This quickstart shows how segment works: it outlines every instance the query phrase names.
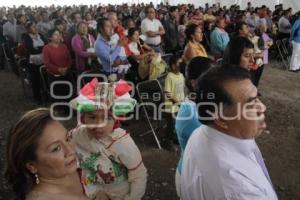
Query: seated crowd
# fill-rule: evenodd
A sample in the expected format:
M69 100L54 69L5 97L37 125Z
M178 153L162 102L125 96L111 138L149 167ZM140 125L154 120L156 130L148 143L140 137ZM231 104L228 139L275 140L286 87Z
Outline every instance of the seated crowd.
M137 100L130 97L128 92L135 89L122 80L129 81L135 84L149 80L160 80L163 89L165 110L166 127L161 135L162 146L170 151L180 147L180 155L175 178L177 195L183 200L206 199L265 199L276 200L277 197L260 151L254 139L262 133L266 126L264 119L265 106L257 97L261 95L257 90L265 65L269 64L269 51L276 40L291 39L293 47L290 70L296 72L300 70L300 12L292 16L292 9L283 10L283 5L277 5L272 13L265 5L254 9L249 2L245 11L236 5L230 7L215 5L196 8L192 5L172 6L161 4L155 8L152 4L146 5L95 6L34 8L22 6L18 8L0 10L1 24L1 43L5 43L14 48L18 59L25 58L27 62L26 69L32 88L34 99L38 104L42 104L41 68L45 66L48 86L53 85L53 91L56 96L69 96L69 86L56 84L59 81L67 81L77 88L77 77L83 74L99 74L107 76L109 84L93 79L81 86L79 94L73 94L63 102L70 102L70 106L81 114L78 126L68 133L60 122L51 119L49 110L40 108L26 113L11 130L8 140L6 177L16 193L19 199L36 200L43 199L89 199L137 200L142 198L146 189L147 173L139 150L130 136L121 126L117 116L126 116L133 108ZM231 120L223 116L234 117L240 104L249 104L252 110L246 113L255 120L244 118ZM104 108L98 105L101 94L107 95ZM217 109L213 106L205 105L198 107L197 104L204 102L218 104ZM51 102L59 102L63 99L51 95ZM51 137L51 130L57 130L57 134ZM92 126L107 122L104 127Z

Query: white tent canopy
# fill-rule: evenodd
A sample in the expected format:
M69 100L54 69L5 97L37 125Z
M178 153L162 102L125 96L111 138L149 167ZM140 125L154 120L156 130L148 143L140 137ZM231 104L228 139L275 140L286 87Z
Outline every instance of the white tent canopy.
M37 6L48 6L53 4L56 5L71 5L76 4L74 5L83 4L87 5L94 4L119 4L126 3L131 4L136 3L148 3L153 2L154 4L158 4L162 1L164 2L168 2L172 5L192 3L196 6L200 6L204 7L205 4L208 3L211 5L215 3L220 3L223 7L224 5L228 6L235 4L240 5L242 9L246 7L248 1L251 1L252 5L256 7L257 6L265 5L273 10L275 5L281 3L284 5L284 8L292 7L294 12L300 10L300 5L299 0L264 0L266 1L260 0L187 0L189 1L183 0L120 0L87 0L78 2L78 0L49 0L45 1L37 0L28 0L24 1L16 0L1 0L0 7L5 6L10 7L14 5L18 6L22 4L24 5Z

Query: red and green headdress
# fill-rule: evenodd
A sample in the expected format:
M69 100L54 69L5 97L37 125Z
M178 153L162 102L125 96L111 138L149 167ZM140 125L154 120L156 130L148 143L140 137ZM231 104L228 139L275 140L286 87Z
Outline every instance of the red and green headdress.
M129 93L133 88L125 81L121 80L115 83L98 82L98 81L95 77L91 82L87 83L80 91L80 95L71 101L71 107L75 109L79 112L91 112L100 109L107 109L112 111L115 116L120 116L125 115L133 110L136 104L136 100L132 98Z

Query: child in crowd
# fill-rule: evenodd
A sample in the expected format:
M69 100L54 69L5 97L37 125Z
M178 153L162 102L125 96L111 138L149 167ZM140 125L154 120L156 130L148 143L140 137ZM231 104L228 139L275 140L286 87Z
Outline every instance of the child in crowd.
M132 99L128 93L132 88L125 81L121 80L117 83L98 83L98 80L95 78L81 89L78 97L71 101L71 106L77 110L80 114L80 121L77 127L70 132L70 136L75 144L80 166L82 183L86 194L89 198L95 198L100 191L104 192L111 200L137 200L141 199L145 192L147 177L147 171L143 163L140 151L133 140L127 132L119 127L118 120L119 116L123 116L132 111L137 101Z
M169 67L170 65L170 71L167 76L165 80L164 90L166 98L165 103L165 108L167 121L166 136L165 134L167 141L167 149L169 144L170 140L176 139L176 134L175 136L174 130L175 116L179 109L180 103L184 101L185 94L184 93L184 89L185 81L184 77L182 73L180 73L180 64L182 61L180 57L175 55L170 58Z

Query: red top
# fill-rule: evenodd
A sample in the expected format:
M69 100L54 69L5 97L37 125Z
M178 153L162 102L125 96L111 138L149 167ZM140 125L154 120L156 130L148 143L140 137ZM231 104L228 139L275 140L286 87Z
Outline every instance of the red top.
M71 58L70 53L66 45L62 43L61 43L56 47L50 44L45 45L42 52L43 56L43 60L46 67L48 73L54 75L58 75L60 74L58 70L58 68L69 68L71 65Z

